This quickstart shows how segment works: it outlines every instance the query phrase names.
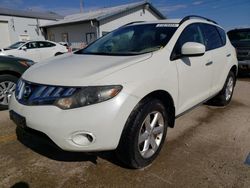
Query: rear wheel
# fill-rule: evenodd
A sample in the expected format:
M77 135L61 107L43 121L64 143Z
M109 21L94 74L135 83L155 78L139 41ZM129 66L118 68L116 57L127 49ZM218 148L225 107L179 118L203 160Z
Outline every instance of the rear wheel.
M139 106L136 110L134 110L128 119L125 127L118 147L116 152L118 157L123 163L132 168L141 168L149 165L158 155L161 149L165 139L167 131L168 123L168 116L166 110L161 101L154 99L147 101Z
M208 104L214 105L217 106L225 106L230 103L230 102L232 98L236 81L236 79L235 74L231 71L230 71L227 78L223 88L220 93L208 102Z
M10 75L0 75L0 110L4 110L8 109L8 106L10 97L15 90L17 79L18 81L18 78L14 76Z

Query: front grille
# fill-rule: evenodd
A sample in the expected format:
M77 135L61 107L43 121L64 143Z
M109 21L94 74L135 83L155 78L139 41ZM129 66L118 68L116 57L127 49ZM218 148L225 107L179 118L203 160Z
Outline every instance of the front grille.
M16 98L21 104L28 105L46 105L53 104L56 99L68 97L73 95L77 89L77 88L64 87L60 86L53 86L38 84L29 82L22 80L20 80L17 85L15 93Z

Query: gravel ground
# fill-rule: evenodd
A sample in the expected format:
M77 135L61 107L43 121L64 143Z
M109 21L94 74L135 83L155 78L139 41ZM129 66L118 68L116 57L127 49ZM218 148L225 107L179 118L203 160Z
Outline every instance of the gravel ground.
M132 170L122 167L109 152L91 154L62 152L34 140L28 138L16 140L16 127L9 119L7 111L0 112L0 188L15 186L14 187L44 187L48 188L53 187L140 187L224 187L250 188L250 165L246 164L248 154L250 154L250 79L246 78L238 81L233 99L230 105L224 108L220 108L205 106L201 106L177 119L175 128L168 131L167 140L159 156L151 166L141 170Z

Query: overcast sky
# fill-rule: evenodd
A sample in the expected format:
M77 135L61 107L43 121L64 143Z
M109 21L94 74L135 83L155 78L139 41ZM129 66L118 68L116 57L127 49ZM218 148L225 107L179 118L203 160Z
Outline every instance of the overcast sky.
M227 30L238 27L250 27L250 0L151 0L150 2L157 8L165 15L169 18L181 18L187 15L193 14L198 15L204 16L215 20ZM0 6L9 8L16 9L39 11L53 11L63 15L66 15L80 12L80 0L0 0ZM119 5L129 3L138 2L135 0L84 0L84 5L85 11L89 11L100 8Z

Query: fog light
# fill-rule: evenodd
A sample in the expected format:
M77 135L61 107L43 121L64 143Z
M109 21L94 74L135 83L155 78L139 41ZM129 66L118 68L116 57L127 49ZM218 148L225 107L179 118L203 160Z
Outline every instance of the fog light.
M94 141L94 139L93 135L92 135L88 133L76 133L78 134L74 134L72 138L73 143L74 143L80 146L86 146L90 144Z

